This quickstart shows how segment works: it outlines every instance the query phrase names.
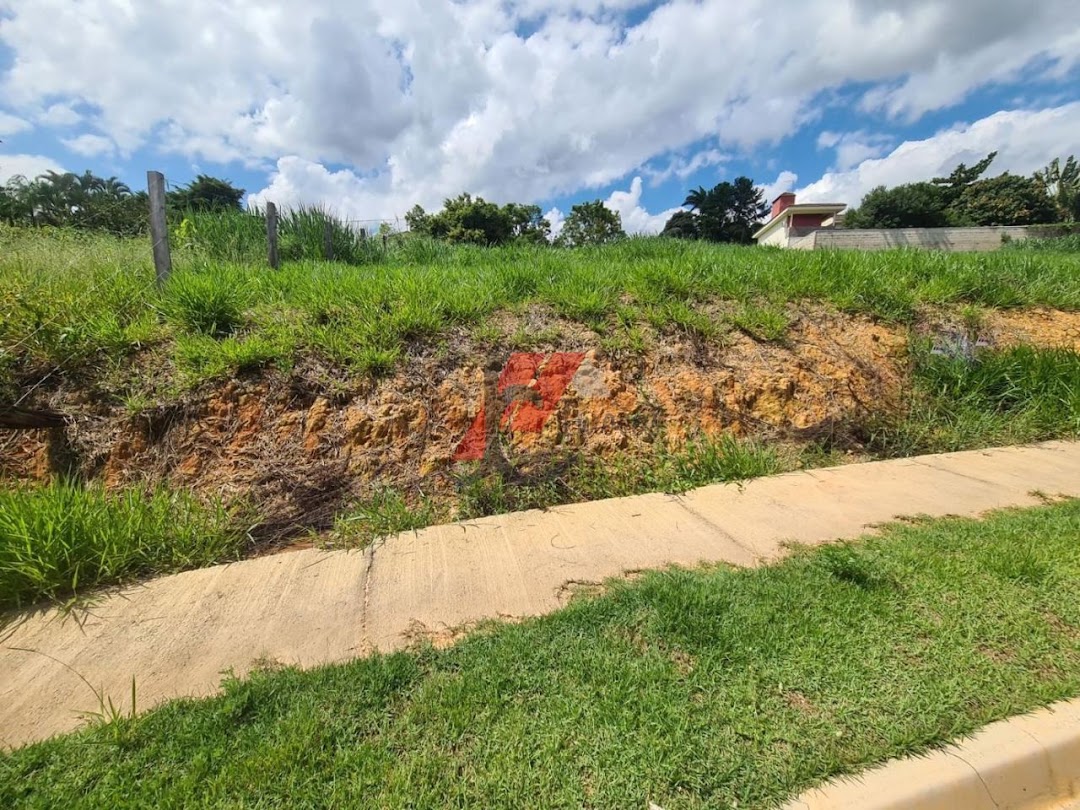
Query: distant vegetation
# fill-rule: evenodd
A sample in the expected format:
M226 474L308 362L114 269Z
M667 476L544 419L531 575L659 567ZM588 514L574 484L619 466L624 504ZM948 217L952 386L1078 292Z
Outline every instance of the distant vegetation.
M972 167L960 163L949 176L888 188L880 185L866 195L858 208L847 212L843 224L849 228L887 228L1010 225L1032 225L1071 222L1080 220L1080 168L1075 157L1068 157L1064 163L1055 158L1046 168L1027 177L1007 173L991 178L982 177L998 154L993 152Z
M949 176L890 188L876 187L845 217L846 228L935 227L977 225L1023 225L1074 222L1080 219L1080 165L1075 157L1056 159L1029 178L1006 173L994 178L982 178L996 156L996 151L970 168L960 163ZM502 205L466 193L445 200L439 211L429 213L417 204L405 216L410 238L423 237L444 242L492 247L515 244L573 247L606 244L626 237L620 215L599 199L573 205L557 237L538 205L511 202ZM48 172L32 180L16 176L0 189L0 220L12 226L46 226L101 231L124 236L144 233L149 225L147 193L133 190L115 177L101 178L87 170L83 174ZM244 190L222 179L200 174L189 184L171 189L166 196L171 223L180 246L199 243L220 259L244 255L264 236L265 221L260 210L243 211ZM769 216L768 202L752 179L744 176L688 191L682 209L669 218L662 232L663 236L736 244L753 244L753 235ZM351 264L370 261L372 251L361 244L360 231L322 207L302 206L282 211L282 258L321 258L325 223L333 229L334 258Z

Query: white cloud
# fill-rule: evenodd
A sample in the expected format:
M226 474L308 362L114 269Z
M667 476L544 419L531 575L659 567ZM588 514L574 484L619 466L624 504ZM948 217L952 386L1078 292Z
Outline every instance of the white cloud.
M465 189L492 199L537 200L622 181L702 141L710 146L689 158L672 157L660 173L679 178L721 161L730 149L777 141L821 113L820 93L854 82L869 86L863 106L907 119L956 101L979 86L1037 70L1062 77L1080 58L1080 5L1073 0L918 0L743 0L670 0L627 28L625 10L644 6L643 0L526 0L521 5L490 0L188 0L182 4L122 3L109 0L4 0L0 40L15 56L0 80L0 93L11 110L34 119L43 105L56 126L87 109L85 124L125 153L150 143L194 160L278 166L267 192L281 196L311 189L334 193L365 214L400 213L415 201L430 207ZM863 161L875 143L854 140L838 158L838 167ZM321 166L347 166L345 174Z
M5 183L13 177L20 176L30 180L50 170L64 173L64 168L51 158L45 156L28 154L0 154L0 183Z
M558 236L561 232L565 223L565 216L559 208L554 207L544 214L544 218L546 218L550 224L551 228L551 234L553 238Z
M640 176L635 176L628 191L614 190L604 202L606 207L620 214L623 228L628 234L658 234L672 214L682 209L676 207L652 215L641 205L642 181Z
M91 157L110 153L115 150L115 145L109 137L87 133L75 137L62 139L62 143L69 149L78 154Z
M651 185L657 185L672 177L678 177L681 181L704 168L721 164L731 159L732 155L716 148L700 150L690 157L675 156L668 159L667 165L660 169L645 167L644 171L649 180Z
M51 105L38 115L36 120L40 123L48 126L57 127L69 127L79 123L82 119L81 115L69 105L60 103L56 103Z
M1080 101L1048 109L1002 111L972 123L944 130L927 139L904 142L885 157L865 160L850 170L830 172L798 191L799 196L809 201L835 201L857 206L866 192L879 185L889 186L929 179L947 174L961 161L970 165L996 150L999 154L987 173L991 176L1007 171L1026 175L1045 166L1053 156L1065 156L1076 152L1076 134L1080 129Z
M797 182L798 175L790 171L784 171L780 172L775 181L762 187L763 196L765 201L771 203L778 196L782 193L792 190Z
M24 119L2 111L0 111L0 136L7 136L31 129L31 124Z
M818 135L817 143L818 149L836 149L835 170L845 171L872 157L878 157L886 152L893 139L886 135L871 133L861 130L853 132L843 133L823 131Z

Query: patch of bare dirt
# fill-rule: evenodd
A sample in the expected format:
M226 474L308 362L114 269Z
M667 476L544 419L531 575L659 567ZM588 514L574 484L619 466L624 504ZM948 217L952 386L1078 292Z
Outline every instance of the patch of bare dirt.
M1030 344L1046 347L1061 347L1080 352L1080 312L1069 312L1047 309L1029 310L996 310L986 314L986 326L991 338L1000 345Z

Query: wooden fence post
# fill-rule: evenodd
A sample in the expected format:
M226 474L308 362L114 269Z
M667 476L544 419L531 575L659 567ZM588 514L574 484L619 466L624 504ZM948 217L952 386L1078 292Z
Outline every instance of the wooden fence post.
M278 214L276 206L273 202L268 202L266 208L266 224L268 244L268 260L271 268L277 270L280 266L280 262L278 250Z
M160 289L166 283L172 272L166 213L165 180L162 173L155 171L148 171L147 176L150 213L150 229L157 287Z
M362 227L360 229L360 237L363 241L367 239L367 229Z
M333 227L331 222L328 219L324 224L324 235L323 246L324 258L328 261L333 260Z

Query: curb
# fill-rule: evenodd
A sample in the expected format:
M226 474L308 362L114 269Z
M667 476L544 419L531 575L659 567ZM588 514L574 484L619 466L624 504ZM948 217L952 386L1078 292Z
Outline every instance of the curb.
M809 791L784 805L782 810L1002 810L1029 810L1073 807L1080 794L1080 699L1074 699L1028 714L993 723L962 742L932 752L925 756L895 760L856 776L837 779Z

